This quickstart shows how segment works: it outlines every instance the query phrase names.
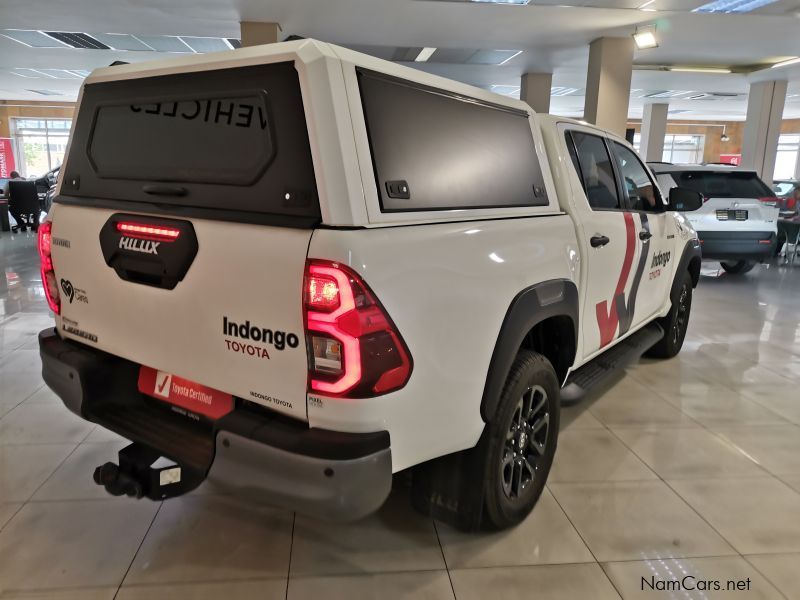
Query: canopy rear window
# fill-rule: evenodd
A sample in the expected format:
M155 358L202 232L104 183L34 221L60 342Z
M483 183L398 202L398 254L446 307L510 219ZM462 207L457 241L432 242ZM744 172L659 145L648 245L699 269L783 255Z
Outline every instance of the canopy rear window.
M698 192L709 198L750 198L754 199L775 196L774 192L752 172L736 171L727 172L717 171L684 171L670 173L678 186L688 188Z
M213 218L272 222L271 217L312 224L319 221L320 210L298 75L292 62L90 84L85 87L62 187L63 200L87 199L84 203L115 201L158 205L162 211L196 209Z

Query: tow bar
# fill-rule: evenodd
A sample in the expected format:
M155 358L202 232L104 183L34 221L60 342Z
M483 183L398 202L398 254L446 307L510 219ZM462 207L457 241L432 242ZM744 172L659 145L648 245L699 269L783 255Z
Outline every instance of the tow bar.
M108 493L114 496L127 496L138 499L146 497L152 500L159 500L184 494L192 490L202 482L204 475L191 469L186 469L163 457L155 450L140 444L132 443L119 451L119 465L109 462L97 467L92 475L96 484L103 486Z

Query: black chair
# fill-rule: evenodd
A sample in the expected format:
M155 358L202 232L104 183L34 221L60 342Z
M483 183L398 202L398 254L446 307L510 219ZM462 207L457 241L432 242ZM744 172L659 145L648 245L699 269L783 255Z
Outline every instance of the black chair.
M16 180L12 180L8 182L9 188L9 212L17 222L16 226L12 227L12 231L15 232L21 228L24 232L28 226L36 232L39 224L40 206L36 183L34 181Z

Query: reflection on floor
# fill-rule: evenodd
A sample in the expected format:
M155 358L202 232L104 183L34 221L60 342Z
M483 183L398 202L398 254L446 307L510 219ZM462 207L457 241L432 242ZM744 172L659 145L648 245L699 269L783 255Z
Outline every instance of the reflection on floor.
M548 487L532 516L514 531L468 536L413 513L400 489L377 515L353 525L334 525L263 506L248 506L203 490L162 504L109 497L90 481L93 467L115 457L122 440L72 416L42 383L35 335L51 323L43 298L32 235L0 234L0 457L0 597L77 599L188 598L489 598L763 598L800 597L800 347L800 269L774 265L760 266L744 277L726 276L707 266L696 294L687 343L678 358L665 362L641 361L610 389L564 412L560 445ZM686 575L694 576L695 591L651 591ZM700 580L719 580L723 592L703 591ZM724 592L729 579L750 591Z

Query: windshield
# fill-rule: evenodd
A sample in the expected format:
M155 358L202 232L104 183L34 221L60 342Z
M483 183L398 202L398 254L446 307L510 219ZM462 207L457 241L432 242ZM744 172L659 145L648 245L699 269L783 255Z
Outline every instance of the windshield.
M775 196L774 192L752 172L733 171L729 172L719 171L684 171L682 172L671 172L672 176L678 186L691 189L700 193L707 198L751 198L755 199Z

